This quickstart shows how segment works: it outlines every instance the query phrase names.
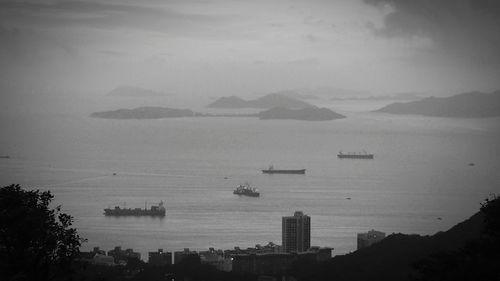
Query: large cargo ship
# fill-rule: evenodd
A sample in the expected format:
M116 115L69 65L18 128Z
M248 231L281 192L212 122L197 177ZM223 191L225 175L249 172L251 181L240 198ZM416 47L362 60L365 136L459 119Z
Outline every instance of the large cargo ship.
M362 152L349 152L347 153L339 152L337 156L341 159L374 159L374 155L368 153L364 151Z
M274 169L274 168L271 164L267 170L262 170L263 173L270 174L305 174L306 169L288 170L290 169L283 170L285 169Z
M144 208L145 209L139 208L122 208L116 205L113 209L109 208L104 209L104 215L107 216L153 216L164 217L166 213L166 209L163 206L163 201L160 201L159 205L157 206L153 206L152 205L150 209Z
M240 195L242 195L254 197L259 197L260 195L259 190L250 186L247 182L246 184L242 184L238 185L236 189L233 192L233 194Z

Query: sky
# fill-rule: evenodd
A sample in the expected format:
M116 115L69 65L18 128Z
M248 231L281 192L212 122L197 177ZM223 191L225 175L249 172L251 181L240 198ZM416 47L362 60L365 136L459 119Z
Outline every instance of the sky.
M177 95L210 96L244 95L302 88L329 88L346 89L380 95L408 92L445 96L470 91L490 92L500 88L500 0L335 0L147 0L15 1L0 1L0 95L6 96L14 92L52 92L105 93L120 85L134 85Z

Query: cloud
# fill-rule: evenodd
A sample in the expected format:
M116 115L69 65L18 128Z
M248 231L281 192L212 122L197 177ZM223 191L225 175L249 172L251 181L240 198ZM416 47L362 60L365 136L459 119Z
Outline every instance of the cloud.
M288 64L293 65L297 65L306 66L315 65L319 64L319 60L316 58L314 58L310 57L312 58L308 58L293 60L289 61Z
M121 29L132 28L160 32L169 32L173 30L188 30L193 27L200 28L204 27L208 23L220 22L225 17L191 13L187 13L161 6L135 5L108 3L102 3L85 1L62 1L50 3L18 2L10 1L2 1L0 4L0 14L4 22L10 22L16 24L34 26L59 27L77 26L107 29Z
M500 16L500 0L421 0L417 1L405 0L363 0L368 4L384 8L388 8L391 10L385 15L382 27L371 27L372 31L378 36L386 38L402 38L409 39L420 37L431 39L437 50L467 58L477 63L488 64L492 63L496 64L500 63Z
M316 43L320 41L321 39L317 36L313 34L308 34L304 36L307 41L311 43Z
M0 24L0 45L0 55L5 55L6 58L16 61L20 59L30 64L36 62L41 59L42 55L45 51L49 50L53 53L55 52L63 55L67 57L74 57L78 55L77 49L61 40L56 36L44 34L35 31L29 28L22 29L17 27L11 27Z

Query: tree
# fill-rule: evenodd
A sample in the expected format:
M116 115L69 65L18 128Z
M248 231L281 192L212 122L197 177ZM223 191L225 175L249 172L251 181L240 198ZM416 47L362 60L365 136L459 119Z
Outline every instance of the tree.
M418 281L474 280L500 280L500 273L497 268L500 263L500 196L492 194L491 198L487 198L481 205L480 212L483 216L484 220L481 236L479 238L469 241L463 248L453 251L438 253L419 261L414 265L420 275L412 279Z
M26 190L16 184L0 188L0 275L3 280L60 280L69 278L72 263L79 254L79 248L84 240L77 233L76 229L71 228L73 218L69 215L61 212L60 205L52 209L49 205L54 197L50 191Z

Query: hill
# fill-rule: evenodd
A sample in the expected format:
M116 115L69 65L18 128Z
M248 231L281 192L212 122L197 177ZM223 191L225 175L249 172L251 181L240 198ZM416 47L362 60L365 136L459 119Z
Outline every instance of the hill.
M322 121L338 119L345 118L345 116L332 111L326 108L310 107L299 109L292 109L281 107L275 107L266 111L260 112L258 115L259 119L267 120L272 119L291 119L295 120L318 121Z
M474 276L482 271L474 269L475 263L483 261L484 267L485 274L498 274L495 267L482 260L485 248L491 251L490 263L495 262L500 258L497 251L498 245L498 236L484 236L488 229L498 228L500 211L498 199L495 199L488 213L483 212L485 208L468 219L456 225L447 231L437 233L431 236L427 236L399 234L392 234L380 242L346 255L336 256L330 260L323 263L295 264L294 273L298 280L336 280L340 281L369 280L384 280L389 281L412 280L417 281L421 275L433 276L435 281L445 279L434 277L444 274L461 272L462 268L461 263L468 266L467 270ZM477 278L468 278L460 279L452 278L447 280L477 280ZM482 280L492 280L487 278Z
M196 113L188 109L179 109L160 107L139 107L132 109L120 109L111 111L97 112L92 113L90 116L96 118L119 119L155 119L166 118L187 117L191 117L196 115Z
M474 118L493 117L500 116L500 90L492 93L487 93L475 92L465 93L449 97L443 98L430 97L415 101L404 103L393 103L375 111L393 114L409 114L440 117L451 117Z
M446 251L455 250L464 246L466 242L479 237L483 218L481 214L477 214L445 232L441 232L431 236L408 235L402 234L392 234L379 243L347 255L334 257L329 264L331 271L334 275L336 271L344 276L340 278L335 278L335 280L363 280L363 276L370 276L374 280L407 280L409 275L415 275L413 264L422 259L432 254Z
M119 86L111 91L107 94L108 96L123 97L157 97L166 96L167 94L151 90L133 86Z
M248 101L245 100L235 96L232 96L228 97L222 97L218 99L212 103L208 105L208 107L217 108L243 108L248 107Z
M223 97L218 99L212 103L208 105L208 107L215 108L271 108L275 107L294 108L300 108L311 107L312 105L306 102L290 97L281 94L273 93L274 94L269 94L254 100L245 100L238 97L233 96L229 97Z
M318 96L313 94L305 93L305 91L303 90L284 90L273 93L274 94L276 94L289 97L300 100L318 100L321 98Z

